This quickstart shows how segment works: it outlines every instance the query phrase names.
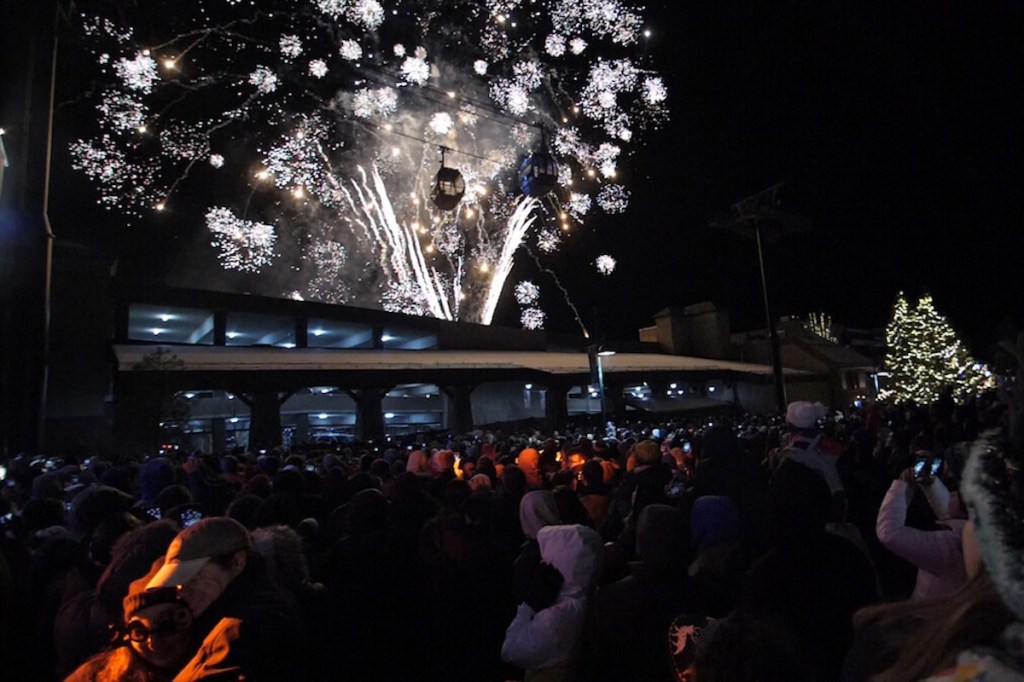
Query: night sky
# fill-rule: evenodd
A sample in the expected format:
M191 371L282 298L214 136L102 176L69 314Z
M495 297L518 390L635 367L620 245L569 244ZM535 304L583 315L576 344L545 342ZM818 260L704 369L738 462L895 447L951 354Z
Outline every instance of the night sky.
M1021 274L1024 173L1022 140L1024 65L1024 4L1005 2L824 2L674 2L651 45L671 71L672 121L633 169L635 200L626 225L601 226L602 237L616 244L619 267L605 294L612 328L635 328L664 306L712 300L731 311L734 330L764 326L755 242L739 234L709 226L738 200L780 182L785 183L783 209L806 220L807 229L780 237L765 250L775 315L831 314L834 323L883 327L899 290L914 298L927 291L978 356L986 357L1002 329L1021 329L1024 280Z
M663 308L711 300L730 311L734 331L764 327L756 246L750 238L711 224L727 216L733 203L777 183L785 183L783 210L801 218L807 227L770 242L765 253L774 314L805 317L812 312L827 312L836 324L882 328L900 289L914 298L927 291L979 358L988 359L999 333L1024 327L1024 279L1021 275L1024 156L1022 141L1024 60L1024 4L1017 2L816 2L673 2L652 6L650 48L671 89L671 119L663 130L643 136L647 147L620 169L634 197L627 214L597 219L550 263L589 330L611 338L631 338ZM92 240L117 239L122 256L137 261L136 269L173 275L177 283L244 291L242 279L216 272L212 254L195 256L195 246L209 240L201 234L137 230L127 238L115 217L87 206L91 194L83 178L67 174L65 211L91 230ZM551 330L575 332L579 327L550 279L522 256L515 274L541 284ZM507 290L494 323L518 326L519 308ZM611 277L596 275L592 260L604 252L614 255L619 265Z

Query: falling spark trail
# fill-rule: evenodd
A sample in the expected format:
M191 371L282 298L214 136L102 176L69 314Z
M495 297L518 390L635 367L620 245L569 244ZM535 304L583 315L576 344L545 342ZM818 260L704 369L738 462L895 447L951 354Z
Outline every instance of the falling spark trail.
M561 283L556 273L549 268L543 266L539 259L529 247L524 247L526 251L533 259L539 269L549 275L563 295L565 302L572 312L576 321L584 335L585 338L589 338L590 334L583 322L577 309L573 303L568 292Z

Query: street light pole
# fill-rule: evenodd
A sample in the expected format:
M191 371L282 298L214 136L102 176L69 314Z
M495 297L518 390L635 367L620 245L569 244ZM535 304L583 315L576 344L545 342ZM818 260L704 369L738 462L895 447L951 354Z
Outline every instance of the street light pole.
M591 383L596 378L599 394L601 419L603 423L607 423L607 405L605 393L605 388L603 362L603 358L614 355L615 351L606 349L600 344L591 344L587 348L591 374Z
M783 183L779 183L735 203L732 207L732 215L724 221L711 223L755 238L757 247L765 318L770 348L770 355L773 372L777 408L780 412L786 409L786 393L777 330L770 308L764 253L764 242L787 232L805 229L806 221L798 216L782 212L779 194ZM764 234L764 227L769 222L773 228L770 233Z
M53 269L53 250L55 237L50 219L49 210L52 169L55 99L60 23L64 15L62 5L57 1L54 6L53 42L50 69L50 78L48 100L48 114L46 134L46 148L42 211L46 241L44 280L44 311L42 349L42 371L39 401L36 443L37 452L43 452L46 445L46 432L48 401L48 381L50 357L51 325L51 308Z
M777 407L780 412L785 411L787 403L784 378L782 368L777 330L771 313L763 251L761 226L758 221L755 225L755 232L760 269L764 308L770 346L770 354L774 380Z

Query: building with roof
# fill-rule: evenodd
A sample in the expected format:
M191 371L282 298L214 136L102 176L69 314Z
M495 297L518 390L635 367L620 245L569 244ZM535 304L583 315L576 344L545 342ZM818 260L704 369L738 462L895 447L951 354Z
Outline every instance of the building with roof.
M884 340L866 330L856 330L855 343L839 343L816 334L803 321L784 317L777 326L781 364L784 368L787 400L814 400L836 407L844 407L858 400L874 399L877 394L877 377ZM708 301L680 308L667 308L656 314L654 326L640 330L641 340L654 344L664 352L696 355L764 365L771 362L770 340L766 329L732 333L728 313ZM805 380L807 375L817 377L814 381Z
M810 395L804 394L800 389L808 386L794 386L792 391L787 384L788 400L811 399L835 406L846 406L858 401L876 398L878 365L875 360L851 347L821 337L813 332L800 320L784 318L779 324L778 330L781 364L788 369L797 369L812 373L825 379L816 386L817 393ZM735 335L732 341L738 350L738 357L749 362L767 361L770 356L770 342L764 329Z
M222 451L231 447L260 448L280 443L367 441L444 430L463 433L482 425L533 422L554 430L573 418L600 418L603 409L612 420L651 414L771 411L773 407L772 370L767 364L666 352L656 344L635 342L604 345L611 355L588 353L588 339L535 331L486 326L313 302L125 283L110 279L104 257L78 254L57 275L54 346L50 363L51 403L47 412L48 450L75 444L92 451L142 446L156 436L145 424L160 422L160 439L183 448ZM792 369L785 374L790 385L816 385L822 380L811 371Z

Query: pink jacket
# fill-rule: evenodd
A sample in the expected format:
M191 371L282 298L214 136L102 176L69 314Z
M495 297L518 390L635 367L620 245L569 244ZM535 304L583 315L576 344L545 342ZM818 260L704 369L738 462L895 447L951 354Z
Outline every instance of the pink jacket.
M905 526L908 503L913 492L904 481L895 480L891 485L880 507L876 522L876 533L881 544L897 555L919 568L912 599L926 599L943 598L957 591L967 580L961 543L961 531L965 521L958 519L941 519L940 523L949 530L925 531Z

